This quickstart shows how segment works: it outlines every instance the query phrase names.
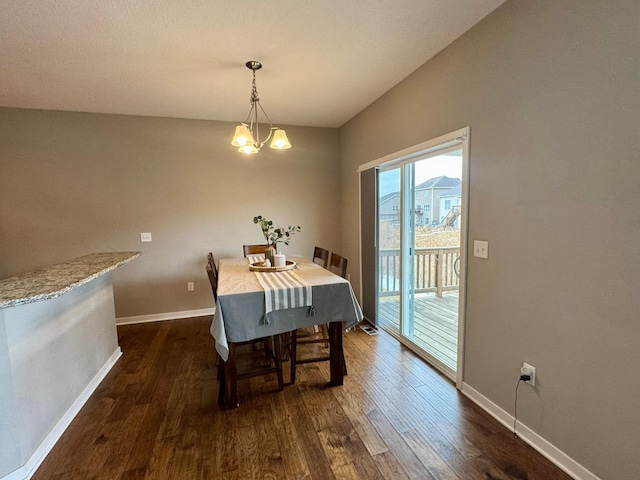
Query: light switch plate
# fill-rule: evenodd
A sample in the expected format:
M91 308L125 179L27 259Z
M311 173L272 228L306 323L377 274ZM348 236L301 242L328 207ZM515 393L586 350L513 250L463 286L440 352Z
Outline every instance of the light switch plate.
M152 237L151 233L142 233L140 234L141 240L141 242L152 242Z
M488 259L488 241L484 241L474 240L474 257Z

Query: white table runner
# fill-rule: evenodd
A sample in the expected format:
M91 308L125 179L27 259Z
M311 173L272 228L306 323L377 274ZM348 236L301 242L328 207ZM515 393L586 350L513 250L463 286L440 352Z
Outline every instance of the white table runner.
M247 258L250 264L258 263L259 262L263 262L265 259L265 255L263 254L259 254L255 255L247 255Z
M265 292L265 308L264 323L269 324L269 319L268 314L275 310L303 307L309 307L309 315L313 316L315 313L312 301L312 286L305 280L293 271L273 272L256 272L255 273L258 280Z

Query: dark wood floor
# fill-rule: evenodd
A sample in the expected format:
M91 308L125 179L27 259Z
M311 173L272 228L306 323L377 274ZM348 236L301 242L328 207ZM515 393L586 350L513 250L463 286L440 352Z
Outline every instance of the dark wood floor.
M222 412L216 403L217 387L213 340L209 333L210 317L118 327L123 356L101 384L34 475L33 480L110 479L383 479L566 479L570 478L456 391L454 386L384 332L372 337L357 328L345 335L345 353L349 373L342 387L322 389L329 377L328 363L300 365L297 382L278 393L275 375L240 381L240 408Z

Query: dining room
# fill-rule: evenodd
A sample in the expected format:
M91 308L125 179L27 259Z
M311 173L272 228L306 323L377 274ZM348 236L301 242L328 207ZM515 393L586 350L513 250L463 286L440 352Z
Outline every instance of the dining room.
M532 478L570 478L489 416L481 413L446 379L384 332L372 337L356 327L343 334L347 374L343 386L326 388L331 378L330 361L298 366L296 382L279 389L276 373L237 381L237 409L219 400L222 382L218 373L215 338L211 335L215 306L205 268L207 252L213 251L223 274L227 259L244 260L245 275L251 273L241 245L265 243L262 231L252 220L259 213L268 214L279 225L299 224L302 230L279 248L288 257L310 261L316 244L340 252L340 188L334 177L339 169L337 133L328 129L287 127L287 132L302 152L287 156L266 150L263 162L232 156L227 151L229 123L79 113L4 109L13 124L36 129L44 139L67 135L105 141L92 146L93 158L87 161L80 141L70 141L62 147L63 164L51 160L51 149L25 158L11 174L20 179L12 193L30 217L46 222L52 211L32 204L40 197L24 188L32 174L38 181L83 185L57 195L56 208L77 221L51 226L38 247L20 246L38 252L28 259L33 269L55 250L70 257L81 241L87 249L105 248L97 238L110 237L109 244L142 252L135 267L113 273L119 338L123 356L43 462L33 479L46 479L61 475L71 478L180 478L233 478L252 474L259 478L431 478L470 478L487 473L499 478L516 465ZM97 198L110 198L96 219L82 200L88 190ZM132 155L111 156L111 135L120 136L120 150L128 140ZM175 163L163 142L176 142L190 152ZM239 362L238 369L249 368L265 359L262 349ZM139 235L130 231L140 224L152 234L152 242L141 243ZM216 454L210 458L199 448L193 449L193 442L206 445ZM207 149L219 150L220 155L203 155L202 144L206 139ZM157 133L145 143L140 140L151 127ZM129 228L112 231L115 221L130 224ZM289 361L284 362L285 383L290 383ZM358 273L351 266L347 272L351 280ZM283 177L285 186L273 188ZM442 423L440 431L431 422Z
M25 412L20 422L7 414L13 381L1 375L0 410L0 439L0 480L76 478L422 478L635 479L640 467L640 422L637 332L640 233L637 220L639 163L635 161L639 103L637 84L637 3L629 0L602 3L511 0L440 5L412 0L393 6L381 3L364 15L361 7L332 2L336 9L267 2L251 38L273 35L279 42L230 42L246 35L231 1L213 13L204 6L174 7L160 1L154 10L129 0L102 2L96 9L76 0L39 5L10 0L0 16L3 68L0 88L0 281L97 252L141 252L133 263L108 274L113 287L113 311L122 355L76 411L36 441L20 446L7 432L42 422L42 412ZM463 255L465 324L458 386L382 328L363 302L363 289L375 283L363 273L371 263L362 257L363 233L376 226L363 223L360 167L466 127L469 131L468 253ZM233 381L223 343L249 341L229 334L230 279L240 278L259 300L246 310L260 328L266 327L266 289L242 245L266 243L255 218L261 214L282 228L301 227L278 250L313 289L331 281L345 285L354 306L355 316L312 317L306 304L303 336L321 337L325 322L339 324L341 344L309 346L330 360L291 365L291 333L295 324L271 332L282 351L267 357L264 344L240 346L236 374L257 364L283 368L282 386L276 371ZM268 118L261 133L265 139L272 126L285 131L291 148L278 151L265 144L255 154L243 154L230 142L251 105L252 75ZM312 262L316 246L349 259L344 276ZM423 35L454 24L456 28L433 49ZM206 267L210 251L219 270L216 299ZM537 366L536 386L521 382L523 362ZM491 245L486 257L473 255L474 239ZM210 33L225 17L236 34ZM0 349L0 368L10 364L16 349ZM282 29L281 9L289 10L290 30ZM260 59L263 68L250 72L244 62ZM203 35L208 41L182 50L181 46ZM281 55L288 43L298 56ZM56 379L32 377L47 387ZM419 35L411 43L401 32Z

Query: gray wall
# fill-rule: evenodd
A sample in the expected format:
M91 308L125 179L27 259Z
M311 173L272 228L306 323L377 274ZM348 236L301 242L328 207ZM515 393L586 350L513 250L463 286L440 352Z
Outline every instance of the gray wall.
M3 388L0 388L0 478L17 469L26 461L26 457L23 453L20 431L21 426L17 415L18 407L16 400L16 391L12 367L12 360L8 344L9 337L6 327L5 315L6 309L0 309L0 384Z
M190 120L0 108L0 240L0 279L92 252L142 250L142 258L113 274L117 317L124 317L209 308L214 304L204 267L208 250L218 258L242 256L242 243L264 243L260 228L251 221L259 213L282 225L299 224L302 230L283 251L311 256L315 243L330 249L339 249L339 219L335 215L340 206L338 129L286 127L293 149L279 152L266 148L254 157L240 154L230 144L235 124ZM152 232L153 243L140 243L140 232ZM195 281L195 292L187 292L186 282Z
M490 259L469 258L464 381L507 412L513 413L514 389L522 360L537 366L537 389L520 388L518 414L525 424L604 480L637 479L640 471L640 322L640 81L640 4L637 0L609 1L509 1L341 128L343 226L342 249L351 260L358 257L358 165L465 126L471 126L469 238L490 241Z
M59 434L60 423L67 424L71 421L70 414L78 411L77 400L82 399L85 388L96 388L95 377L106 374L120 354L115 322L113 294L110 275L106 274L59 297L32 303L0 309L0 377L3 381L0 397L0 419L2 423L0 445L6 441L5 434L12 439L7 452L0 453L0 478L21 467L28 471L39 458L37 452ZM17 474L9 477L18 478Z

